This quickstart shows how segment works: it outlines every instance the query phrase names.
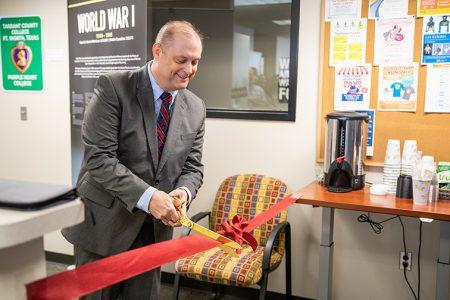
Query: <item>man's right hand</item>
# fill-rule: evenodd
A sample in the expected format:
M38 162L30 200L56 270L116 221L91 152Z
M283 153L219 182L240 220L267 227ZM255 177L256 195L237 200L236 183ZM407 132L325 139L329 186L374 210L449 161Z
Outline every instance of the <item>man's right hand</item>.
M158 190L154 192L150 201L149 208L150 213L157 219L161 220L165 225L174 227L176 225L179 218L179 214L173 204L173 198L166 193Z

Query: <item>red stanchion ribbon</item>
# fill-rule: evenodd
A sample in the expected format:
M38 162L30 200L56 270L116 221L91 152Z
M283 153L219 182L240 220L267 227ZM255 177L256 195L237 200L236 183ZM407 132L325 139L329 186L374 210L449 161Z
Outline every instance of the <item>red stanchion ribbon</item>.
M197 235L190 235L184 237L154 244L125 252L86 264L69 271L62 272L37 281L32 282L26 285L27 293L28 300L57 299L74 299L101 289L138 275L176 260L182 258L201 252L220 245L220 242ZM255 228L264 223L290 205L294 203L297 199L292 196L284 199L264 212L248 222L242 222L238 224L246 224L242 230L243 233L249 233Z

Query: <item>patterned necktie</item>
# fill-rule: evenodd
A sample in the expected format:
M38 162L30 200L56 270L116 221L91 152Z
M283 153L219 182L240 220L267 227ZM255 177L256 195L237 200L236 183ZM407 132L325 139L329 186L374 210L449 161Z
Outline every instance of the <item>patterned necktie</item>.
M172 101L172 96L170 93L164 92L160 97L162 101L159 113L157 120L157 126L158 148L158 159L160 158L164 147L165 140L168 130L170 122L170 112L169 108Z

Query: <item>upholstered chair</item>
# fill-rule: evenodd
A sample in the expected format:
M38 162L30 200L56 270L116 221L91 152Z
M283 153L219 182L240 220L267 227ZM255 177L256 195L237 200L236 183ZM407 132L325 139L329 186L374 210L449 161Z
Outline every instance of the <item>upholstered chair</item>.
M176 270L174 286L174 299L178 299L181 279L187 277L212 283L213 290L217 291L217 287L221 285L228 285L246 287L256 284L260 286L259 299L265 299L269 273L276 269L282 261L283 256L286 251L286 296L291 297L291 260L290 237L290 226L287 221L287 210L284 210L266 223L254 229L252 233L259 245L254 252L249 245L245 244L241 253L238 258L233 257L217 247L180 259L176 263ZM236 214L250 220L287 196L287 187L282 181L268 176L253 174L245 174L228 177L222 182L217 192L213 207L211 212L200 212L190 219L196 222L209 215L209 224L211 229L215 231L222 230L221 222L227 219L231 220ZM181 235L188 235L191 231L186 227Z

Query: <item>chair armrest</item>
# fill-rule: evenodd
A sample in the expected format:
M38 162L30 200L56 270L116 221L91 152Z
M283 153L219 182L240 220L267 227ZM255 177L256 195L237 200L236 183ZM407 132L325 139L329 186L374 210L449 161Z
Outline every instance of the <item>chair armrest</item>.
M282 232L285 231L286 233L285 247L290 247L290 226L289 222L285 221L281 223L280 223L274 228L270 234L266 244L263 256L262 268L265 272L266 271L270 270L270 259L274 248L274 244L277 239Z
M207 216L210 217L211 212L210 211L206 211L204 212L200 212L196 214L192 217L189 219L196 223L202 219ZM184 227L181 233L181 237L189 235L191 230L190 228Z

